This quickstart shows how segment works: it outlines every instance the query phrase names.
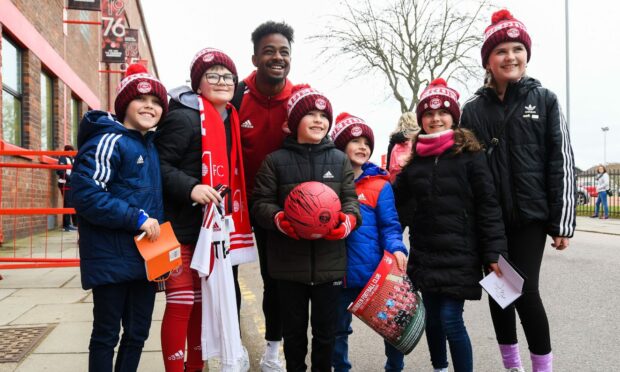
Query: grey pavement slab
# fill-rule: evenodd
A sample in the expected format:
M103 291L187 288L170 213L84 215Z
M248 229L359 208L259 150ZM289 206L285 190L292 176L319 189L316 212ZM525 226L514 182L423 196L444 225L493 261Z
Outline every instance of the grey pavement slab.
M92 320L87 322L65 322L57 324L55 327L39 345L33 351L34 354L67 354L72 358L75 353L87 353L92 324Z
M145 342L144 351L156 351L161 353L160 331L161 329L161 321L156 321L152 321L152 322L147 341Z
M158 293L156 300L154 309L152 317L153 321L157 320L161 321L163 318L164 313L165 309L165 294L161 293ZM161 297L164 300L160 300Z
M63 288L82 288L81 283L80 275L79 274L79 270L76 275L75 275L68 281L63 285Z
M0 301L5 298L9 296L17 290L15 289L8 289L2 288L4 289L0 289Z
M41 354L33 353L14 371L19 372L54 372L87 371L88 361L88 353L73 353L51 354Z
M36 305L11 322L11 325L23 325L41 323L81 322L92 321L92 304L88 303L75 303L68 306L65 304L48 304Z
M0 365L0 372L13 372L17 368L19 364L17 363L3 363L1 364Z
M17 288L21 289L28 288L59 288L73 280L79 273L79 269L75 268L55 268L49 269L19 269L3 270L1 273L4 279L0 281L0 289L7 288Z
M577 223L576 227L577 231L592 232L613 235L620 235L620 219L603 219L586 217L582 216L577 216Z
M67 304L79 302L87 297L88 293L82 289L72 288L27 288L25 289L20 289L16 291L3 301L9 301L12 299L26 299L33 302L35 304Z
M0 326L4 326L8 325L23 314L27 312L36 305L31 301L27 301L23 299L15 299L8 297L0 302Z

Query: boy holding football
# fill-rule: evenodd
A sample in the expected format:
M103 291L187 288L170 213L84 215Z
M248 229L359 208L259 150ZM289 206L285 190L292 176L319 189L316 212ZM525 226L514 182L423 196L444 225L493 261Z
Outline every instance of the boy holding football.
M287 106L288 124L291 134L285 140L282 148L268 155L257 173L253 195L252 212L256 220L268 231L267 250L269 274L278 281L283 324L284 352L288 371L306 370L305 359L308 347L307 332L309 315L312 328L312 339L311 368L315 371L331 371L330 361L333 349L337 305L346 269L346 249L344 240L361 221L355 188L352 166L346 155L337 149L327 135L332 123L332 105L325 96L307 85L294 86ZM342 208L338 215L338 223L323 239L311 240L300 239L283 210L285 198L296 185L310 181L322 182L333 189L340 198ZM310 302L310 315L307 309Z

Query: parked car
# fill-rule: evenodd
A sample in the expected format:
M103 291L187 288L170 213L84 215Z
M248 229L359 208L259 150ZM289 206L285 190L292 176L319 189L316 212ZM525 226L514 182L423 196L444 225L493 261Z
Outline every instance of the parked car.
M589 203L590 199L590 195L589 191L585 188L581 186L577 186L577 195L576 197L577 205L585 205Z
M594 197L594 198L598 196L598 192L597 192L595 184L592 182L588 182L578 185L578 188L582 188L585 189L590 197Z

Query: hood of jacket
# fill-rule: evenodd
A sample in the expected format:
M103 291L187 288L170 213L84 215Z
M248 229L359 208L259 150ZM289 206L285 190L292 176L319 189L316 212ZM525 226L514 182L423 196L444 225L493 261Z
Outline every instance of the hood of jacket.
M100 133L121 133L125 134L134 132L139 134L139 132L127 129L122 123L117 120L116 116L108 112L97 110L91 110L85 114L80 123L79 127L77 144L79 148L90 138Z
M368 162L362 165L362 173L355 181L356 183L363 179L372 177L376 177L383 178L389 181L389 175L387 171L383 169L371 162Z
M184 107L196 110L200 110L199 109L198 95L190 87L186 86L180 86L170 90L168 94L170 97L169 107L169 111L180 108Z
M286 101L290 98L293 85L287 78L284 87L281 92L273 96L267 96L259 92L256 86L256 75L257 73L255 69L248 77L243 80L250 94L254 97L255 101L265 106L270 105L274 106L282 102L282 101Z

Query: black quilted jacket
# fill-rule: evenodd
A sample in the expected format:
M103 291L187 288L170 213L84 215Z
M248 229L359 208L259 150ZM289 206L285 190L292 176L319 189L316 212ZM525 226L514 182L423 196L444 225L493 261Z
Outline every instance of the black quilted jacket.
M277 212L283 209L284 201L291 190L300 183L310 181L319 181L331 187L340 198L343 213L356 215L358 227L362 222L355 190L353 170L349 159L344 153L334 147L333 142L325 138L317 145L300 144L290 136L284 140L283 148L268 155L257 172L251 205L254 217L261 226L268 230L267 252L268 258L268 269L271 276L276 279L300 282L307 284L319 284L343 279L346 271L346 249L344 240L332 241L322 239L316 240L295 240L281 233L276 229L273 218Z
M412 216L410 228L410 253L408 273L414 282L424 291L442 294L456 299L481 299L481 288L478 282L482 278L483 266L493 262L497 262L499 254L506 254L506 243L500 208L495 197L493 182L483 152L465 152L455 156L451 148L441 155L425 157L417 156L404 168L395 181L394 188L396 204L400 214L405 213Z
M492 146L493 138L499 138L498 144L488 156L490 168L493 174L498 197L503 210L507 231L529 223L544 223L550 236L572 237L575 227L575 193L574 160L567 124L554 93L542 87L539 81L529 77L524 77L518 82L509 85L502 102L493 89L482 87L464 105L460 125L473 131L481 142L487 147L487 152ZM512 111L512 115L505 124L507 115Z

